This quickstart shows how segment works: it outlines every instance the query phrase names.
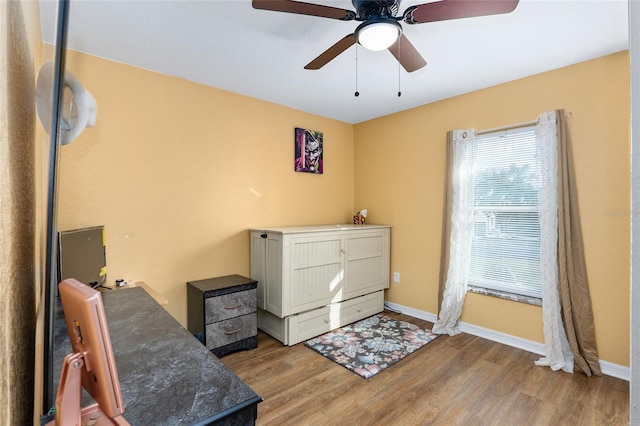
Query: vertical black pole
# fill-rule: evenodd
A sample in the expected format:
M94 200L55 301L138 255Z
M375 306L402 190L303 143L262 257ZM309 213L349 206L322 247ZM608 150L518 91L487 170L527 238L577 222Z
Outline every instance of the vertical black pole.
M55 397L53 386L53 377L54 343L56 307L57 263L57 247L56 210L58 149L61 129L60 120L64 88L65 63L69 10L69 0L59 0L56 31L52 107L52 116L50 132L49 171L47 194L46 252L44 284L45 288L44 335L44 358L43 415L54 405Z

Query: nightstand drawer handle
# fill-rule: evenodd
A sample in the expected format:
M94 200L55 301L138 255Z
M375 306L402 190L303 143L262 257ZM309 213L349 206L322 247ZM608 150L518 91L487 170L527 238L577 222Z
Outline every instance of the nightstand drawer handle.
M223 307L228 310L232 310L240 308L243 305L241 304L235 304L237 305L227 306Z
M242 328L241 327L236 329L228 331L224 331L224 334L227 335L231 335L236 334L240 332Z

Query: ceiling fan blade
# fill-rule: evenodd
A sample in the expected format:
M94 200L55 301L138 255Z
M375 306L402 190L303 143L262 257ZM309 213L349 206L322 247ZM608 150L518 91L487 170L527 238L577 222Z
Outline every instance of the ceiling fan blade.
M409 24L416 24L471 17L510 13L517 7L519 0L443 0L436 2L423 4L410 7L404 12L403 21Z
M388 48L388 49L403 67L408 72L412 72L424 67L426 62L417 50L403 34L398 39L393 45Z
M356 43L355 34L349 34L340 40L321 54L303 68L311 70L316 70L321 68L340 54L350 47Z
M275 11L330 18L341 20L354 20L357 15L353 11L334 7L307 3L290 0L253 0L252 3L253 8L258 9Z

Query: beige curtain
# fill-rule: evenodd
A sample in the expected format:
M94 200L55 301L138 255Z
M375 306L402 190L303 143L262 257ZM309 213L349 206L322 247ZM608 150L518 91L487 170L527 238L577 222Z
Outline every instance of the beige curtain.
M0 334L0 423L8 425L31 425L33 420L35 329L35 216L35 158L34 56L29 43L33 20L33 6L30 2L10 1L0 1L0 151L0 275L0 326L3 330Z
M586 271L586 266L578 204L578 198L570 138L567 130L565 114L563 110L557 110L558 139L558 173L559 177L558 204L558 272L560 298L564 325L574 358L574 369L584 372L587 376L602 375L599 363L599 359L595 335L595 329L589 289Z
M448 131L446 137L446 162L443 211L443 228L441 243L441 258L439 275L438 308L441 309L443 300L444 291L447 279L447 274L449 265L450 251L451 222L453 189L453 131Z

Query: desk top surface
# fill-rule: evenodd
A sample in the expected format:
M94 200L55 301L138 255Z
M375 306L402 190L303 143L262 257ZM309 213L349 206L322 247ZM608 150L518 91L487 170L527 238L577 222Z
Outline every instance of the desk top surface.
M125 407L124 417L130 424L177 425L202 424L214 421L235 410L260 402L261 398L209 351L140 287L101 292ZM62 361L70 349L62 308L58 310L58 317L55 324L54 379L59 380Z

